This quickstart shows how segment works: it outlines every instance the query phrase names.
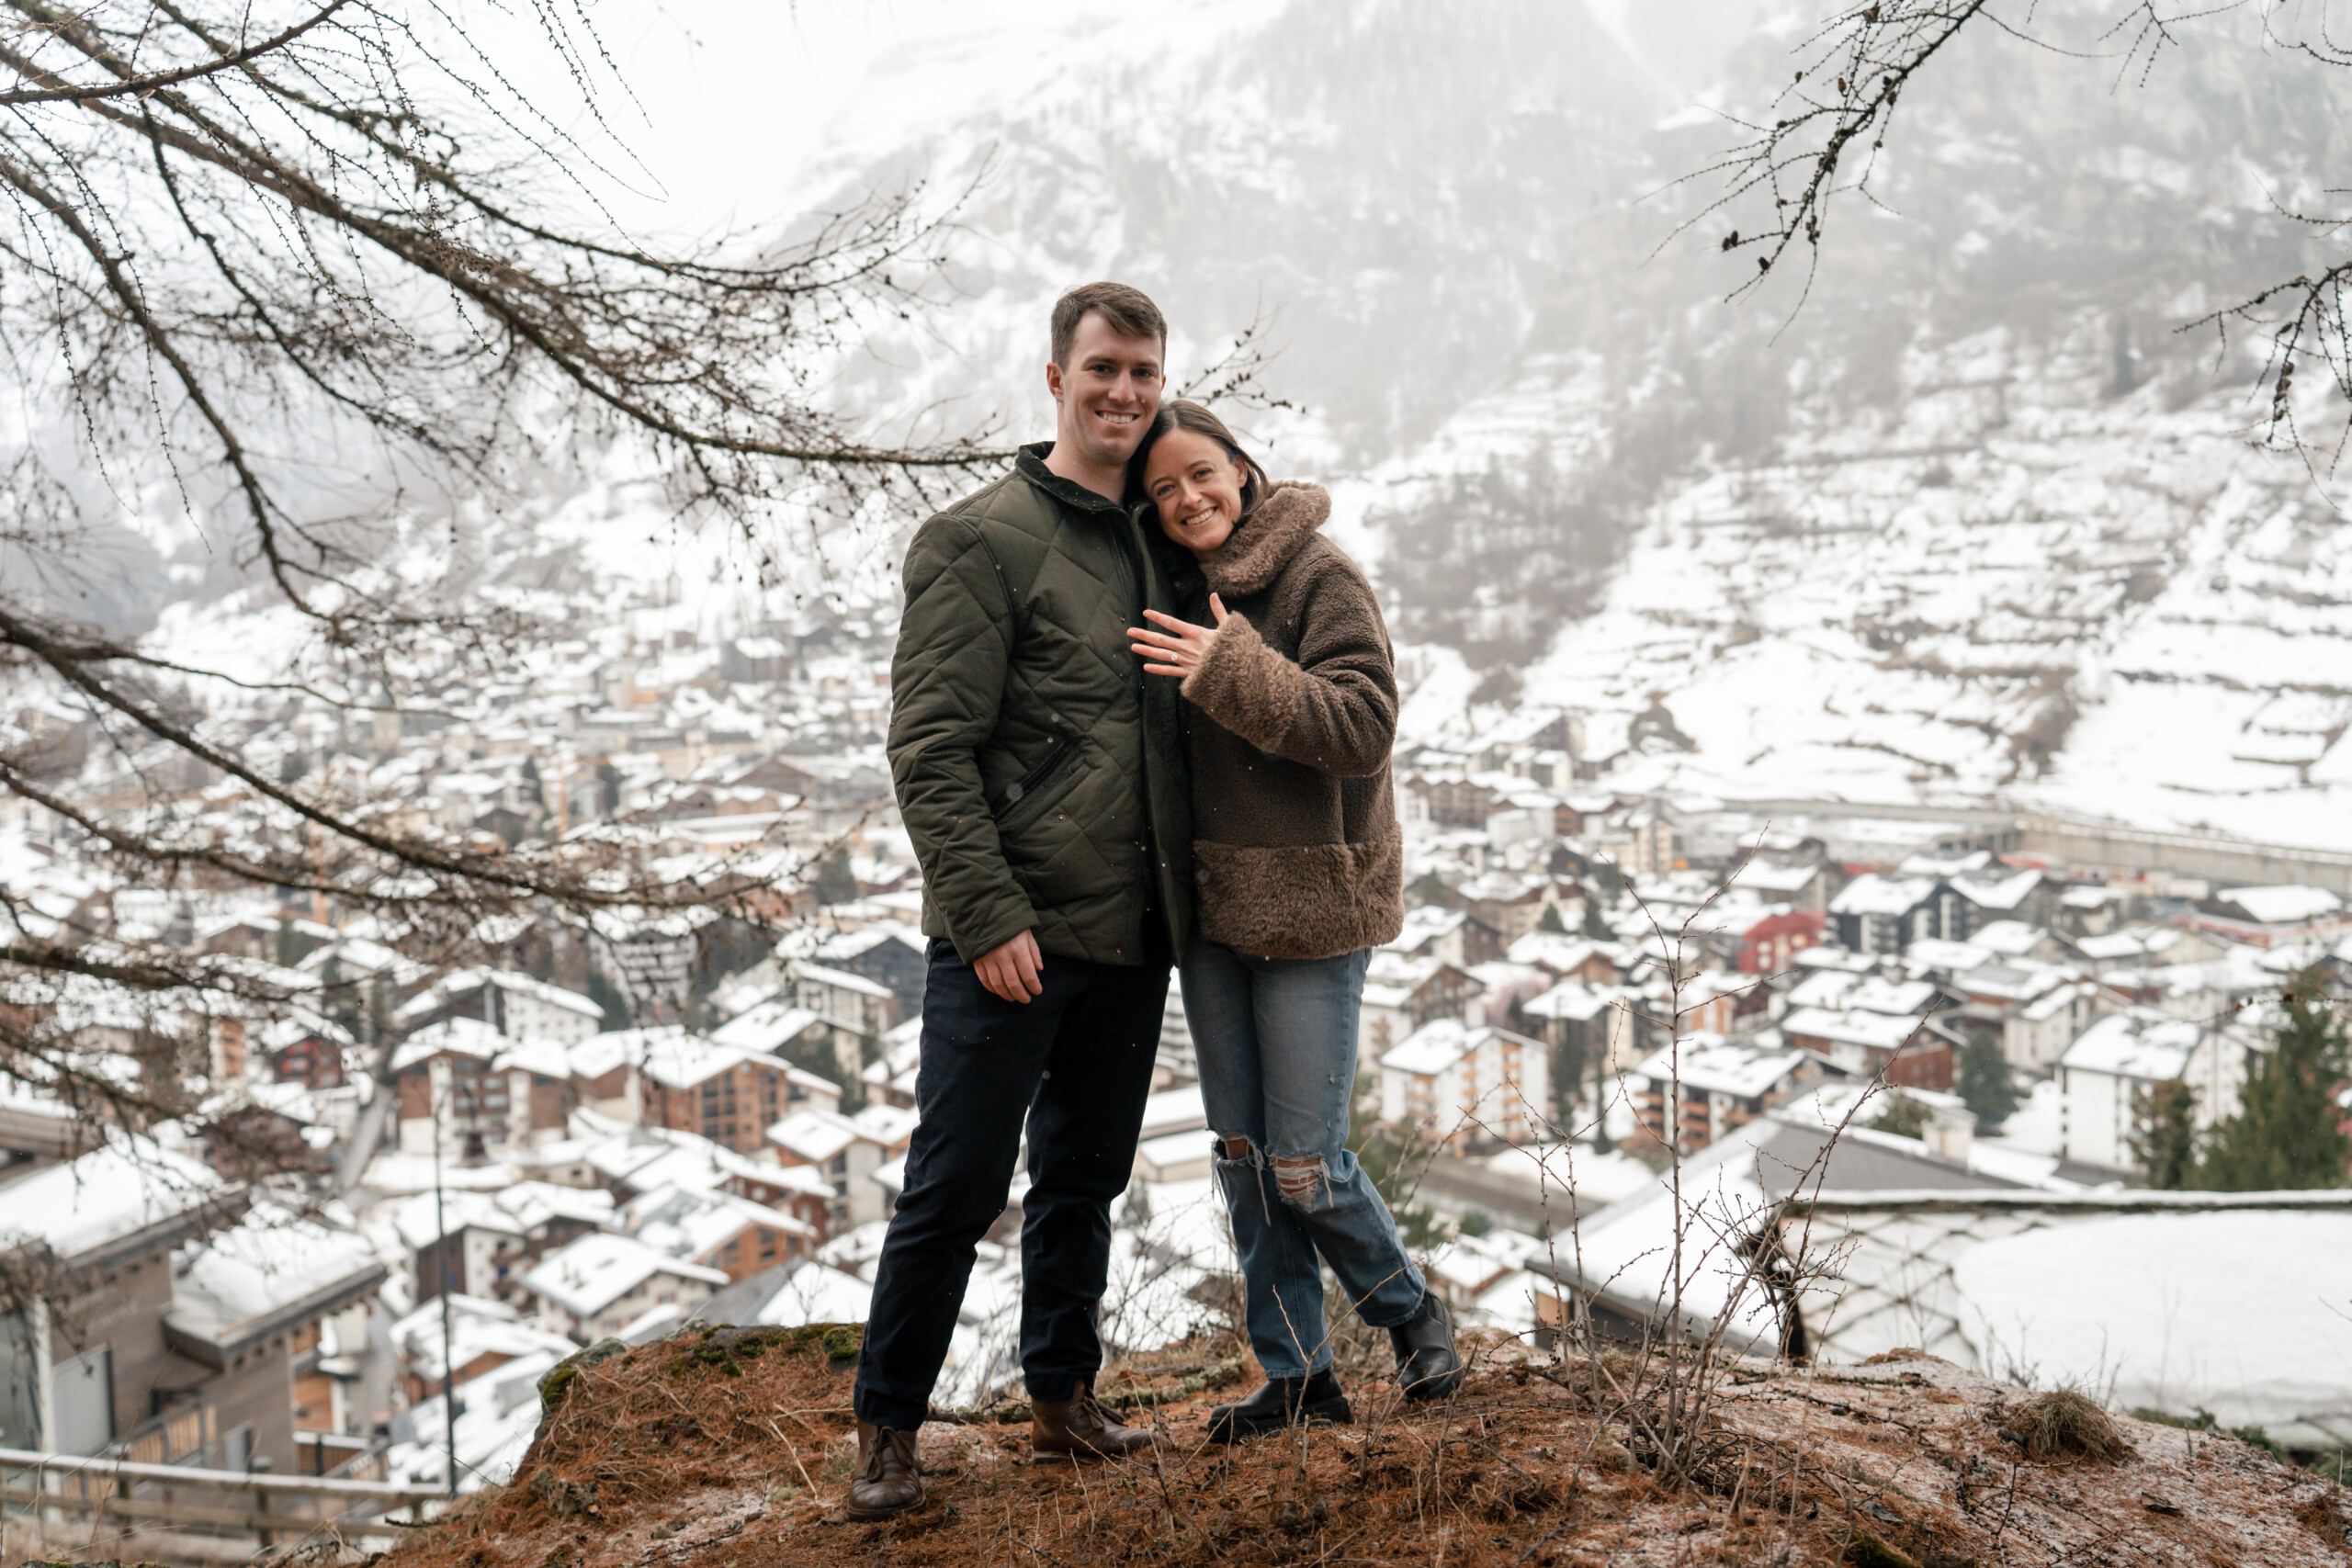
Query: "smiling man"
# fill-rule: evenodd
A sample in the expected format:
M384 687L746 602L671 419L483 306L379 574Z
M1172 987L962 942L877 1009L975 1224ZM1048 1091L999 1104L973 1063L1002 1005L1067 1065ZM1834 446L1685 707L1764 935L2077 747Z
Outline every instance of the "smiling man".
M1023 1200L1021 1361L1034 1411L1032 1451L1040 1459L1114 1458L1150 1445L1149 1435L1118 1425L1091 1394L1102 1353L1094 1325L1107 1277L1111 1205L1128 1185L1172 964L1190 927L1192 827L1172 682L1146 681L1127 648L1126 628L1173 602L1166 574L1124 497L1125 466L1159 409L1166 324L1150 299L1125 285L1096 282L1069 291L1054 306L1046 383L1057 408L1056 439L1023 448L1012 472L924 523L907 556L888 749L899 803L924 874L924 931L930 941L917 1092L920 1119L880 1260L854 1395L861 1454L849 1493L852 1517L880 1518L922 1498L915 1436L946 1353L978 1242L1003 1210L1026 1122L1030 1185Z

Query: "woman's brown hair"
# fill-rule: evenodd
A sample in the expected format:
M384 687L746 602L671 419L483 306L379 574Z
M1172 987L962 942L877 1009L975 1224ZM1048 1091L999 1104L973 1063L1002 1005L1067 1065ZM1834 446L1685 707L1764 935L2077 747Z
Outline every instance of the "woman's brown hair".
M1162 437L1180 428L1207 436L1219 444L1244 476L1240 495L1242 519L1247 519L1272 483L1260 464L1244 450L1224 422L1204 404L1181 399L1162 403L1129 463L1127 481L1130 496L1139 500L1149 499L1143 493L1144 479L1150 452Z

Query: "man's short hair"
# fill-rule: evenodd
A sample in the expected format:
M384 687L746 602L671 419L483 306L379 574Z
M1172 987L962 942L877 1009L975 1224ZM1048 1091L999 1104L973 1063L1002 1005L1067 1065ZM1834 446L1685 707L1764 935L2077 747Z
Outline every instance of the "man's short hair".
M1117 282L1101 281L1072 288L1057 299L1051 314L1051 356L1054 363L1066 368L1076 332L1087 313L1100 314L1114 330L1127 337L1155 339L1165 351L1167 330L1164 317L1152 300L1139 290Z

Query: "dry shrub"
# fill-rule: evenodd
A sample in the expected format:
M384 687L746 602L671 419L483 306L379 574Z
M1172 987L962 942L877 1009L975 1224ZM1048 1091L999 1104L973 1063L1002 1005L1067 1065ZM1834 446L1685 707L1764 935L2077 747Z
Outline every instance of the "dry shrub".
M2332 1488L2313 1495L2297 1506L2295 1513L2298 1520L2328 1545L2339 1551L2352 1551L2352 1529L2348 1529L2341 1502L2343 1495L2340 1489Z
M2007 1430L2022 1444L2027 1458L2044 1463L2078 1460L2098 1463L2120 1463L2136 1452L2103 1408L2082 1393L2072 1390L2062 1390L2036 1396L2014 1410Z
M587 1352L547 1379L551 1406L516 1472L520 1484L496 1495L500 1524L536 1515L598 1517L632 1499L687 1487L741 1484L748 1455L763 1454L767 1468L782 1465L785 1479L798 1479L778 1422L797 1427L802 1437L821 1445L851 1427L839 1373L853 1363L863 1334L859 1326L823 1324L790 1328L715 1328L597 1359Z

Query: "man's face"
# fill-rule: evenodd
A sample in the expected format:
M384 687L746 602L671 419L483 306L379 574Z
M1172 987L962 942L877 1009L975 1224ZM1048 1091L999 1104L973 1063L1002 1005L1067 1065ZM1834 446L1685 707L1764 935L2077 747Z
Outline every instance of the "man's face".
M1047 364L1048 388L1058 407L1057 439L1069 442L1089 464L1111 468L1124 466L1134 453L1158 410L1162 389L1162 346L1156 338L1130 337L1119 333L1099 313L1089 312L1075 330L1067 366Z

